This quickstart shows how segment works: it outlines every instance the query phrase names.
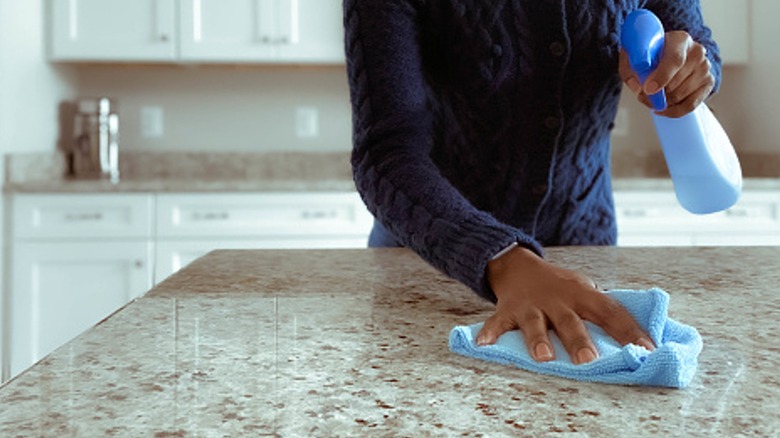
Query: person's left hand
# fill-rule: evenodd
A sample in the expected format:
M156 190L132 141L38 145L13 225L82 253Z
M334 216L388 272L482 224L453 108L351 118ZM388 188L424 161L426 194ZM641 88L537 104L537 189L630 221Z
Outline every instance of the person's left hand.
M666 33L663 53L657 69L649 75L643 87L630 66L627 53L621 48L619 63L619 73L623 81L637 96L638 100L652 109L648 96L654 94L663 88L666 92L667 104L667 109L656 114L675 118L680 117L692 111L708 97L715 84L715 80L710 71L711 64L706 56L706 49L700 44L694 41L686 31L672 31Z

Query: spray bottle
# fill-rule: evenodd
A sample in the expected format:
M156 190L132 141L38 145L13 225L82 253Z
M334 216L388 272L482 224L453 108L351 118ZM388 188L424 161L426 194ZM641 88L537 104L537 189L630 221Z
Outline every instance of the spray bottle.
M739 161L726 132L706 105L702 103L693 111L679 118L668 118L652 112L652 116L679 203L689 212L697 214L707 214L727 209L738 201L742 187L742 176ZM662 23L652 12L639 8L628 15L621 29L621 43L628 55L630 64L642 84L657 67L663 52L665 34ZM648 97L655 111L666 110L666 93L662 90Z

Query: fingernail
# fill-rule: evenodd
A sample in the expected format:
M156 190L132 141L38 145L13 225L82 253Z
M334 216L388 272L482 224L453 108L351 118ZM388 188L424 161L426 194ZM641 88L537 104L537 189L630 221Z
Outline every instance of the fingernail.
M590 362L596 359L597 357L592 349L586 347L579 350L577 354L577 364L582 364Z
M647 95L651 95L656 93L658 92L660 87L659 86L655 81L650 81L645 84L645 92Z
M534 351L535 359L538 361L547 361L553 359L553 354L551 348L545 342L539 342L535 347Z
M481 335L476 338L476 344L479 346L484 346L489 344L487 337L488 336L483 336Z
M652 342L648 338L642 337L635 341L637 345L641 346L650 351L654 351L655 347Z
M627 81L627 85L631 90L634 94L635 94L639 93L641 89L641 85L637 79L632 77Z

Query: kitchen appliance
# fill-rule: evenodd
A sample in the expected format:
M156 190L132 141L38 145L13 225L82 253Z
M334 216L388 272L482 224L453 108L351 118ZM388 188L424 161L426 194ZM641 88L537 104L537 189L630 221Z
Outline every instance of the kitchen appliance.
M86 98L78 100L74 120L74 127L71 162L71 169L73 178L105 178L116 184L119 180L118 150L119 142L118 134L119 120L116 101L107 97L99 97L97 98Z

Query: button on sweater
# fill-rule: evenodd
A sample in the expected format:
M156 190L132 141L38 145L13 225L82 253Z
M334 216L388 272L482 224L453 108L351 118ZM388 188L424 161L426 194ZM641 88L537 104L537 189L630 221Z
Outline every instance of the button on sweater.
M398 240L445 274L457 279L487 299L496 301L484 275L488 259L514 241L542 255L544 245L606 245L616 243L616 229L610 177L609 138L622 86L618 73L619 29L626 15L635 8L645 7L658 15L667 30L684 30L706 48L718 89L721 69L718 49L702 19L699 0L344 0L344 15L347 68L353 114L353 175L358 190L370 211Z

